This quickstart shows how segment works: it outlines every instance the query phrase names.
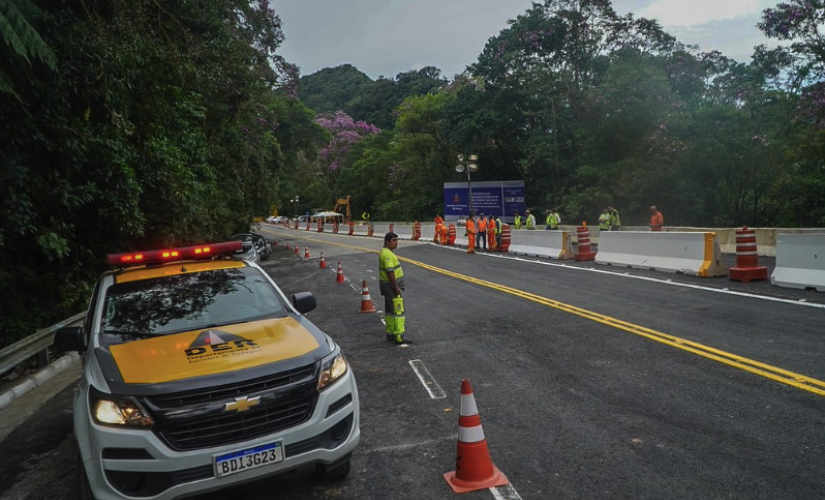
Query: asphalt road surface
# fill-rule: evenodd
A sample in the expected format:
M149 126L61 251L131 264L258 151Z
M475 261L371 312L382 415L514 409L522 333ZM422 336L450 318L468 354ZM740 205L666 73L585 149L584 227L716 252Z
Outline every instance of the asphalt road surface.
M401 242L398 250L406 280L407 336L416 344L401 348L385 342L381 314L360 314L361 280L366 280L375 304L382 309L376 273L380 240L265 227L260 230L280 242L266 267L286 293L313 291L320 305L308 317L340 343L358 379L362 408L362 443L354 454L352 473L342 482L316 482L309 468L201 498L288 499L446 499L455 497L442 475L454 469L461 379L471 380L493 462L509 479L513 488L464 494L465 499L824 499L825 491L825 293L786 291L764 283L738 284L722 278L709 279L536 259L478 255L421 242ZM69 384L0 443L0 499L73 499L76 495L70 401L74 384ZM335 266L341 261L347 281L336 284ZM283 248L286 240L300 243L300 256ZM320 250L330 268L319 269ZM305 244L313 258L302 258Z

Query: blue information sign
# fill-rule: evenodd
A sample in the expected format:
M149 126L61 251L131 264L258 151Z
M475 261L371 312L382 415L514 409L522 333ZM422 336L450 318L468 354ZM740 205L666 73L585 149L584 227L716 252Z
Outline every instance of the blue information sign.
M494 182L484 181L472 184L473 206L476 215L484 214L488 215L503 216L505 220L512 220L514 211L524 214L525 207L524 181L514 181ZM454 220L467 217L470 211L469 204L468 187L467 183L444 183L444 194L445 220Z

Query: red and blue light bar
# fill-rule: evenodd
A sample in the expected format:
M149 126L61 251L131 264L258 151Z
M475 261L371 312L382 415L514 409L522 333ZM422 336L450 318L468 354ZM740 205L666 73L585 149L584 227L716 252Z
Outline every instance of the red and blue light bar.
M107 259L109 265L123 266L134 265L140 265L150 263L159 263L191 259L199 259L210 258L213 256L232 253L242 249L242 241L231 241L228 242L208 244L161 250L153 250L115 254L108 254Z

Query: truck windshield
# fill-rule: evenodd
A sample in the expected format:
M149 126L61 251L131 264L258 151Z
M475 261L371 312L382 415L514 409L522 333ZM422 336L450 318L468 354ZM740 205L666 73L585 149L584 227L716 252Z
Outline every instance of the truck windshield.
M104 302L104 309L100 327L104 344L117 343L146 337L170 334L216 326L232 324L286 316L287 308L271 283L255 268L233 268L174 275L116 284L108 288Z

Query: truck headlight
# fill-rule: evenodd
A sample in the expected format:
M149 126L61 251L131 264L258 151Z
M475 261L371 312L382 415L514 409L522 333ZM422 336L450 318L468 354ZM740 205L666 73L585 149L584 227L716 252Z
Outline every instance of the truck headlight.
M322 369L319 378L317 388L320 391L332 384L347 372L348 366L343 354L339 353L331 358L323 362Z
M121 397L109 395L93 390L89 393L90 408L91 414L96 423L106 425L119 425L141 427L149 427L154 424L153 420L143 408L139 405L137 401L130 397Z

